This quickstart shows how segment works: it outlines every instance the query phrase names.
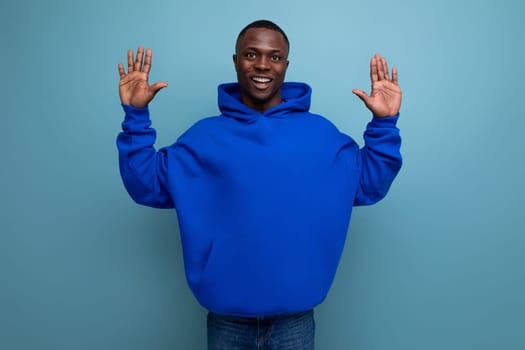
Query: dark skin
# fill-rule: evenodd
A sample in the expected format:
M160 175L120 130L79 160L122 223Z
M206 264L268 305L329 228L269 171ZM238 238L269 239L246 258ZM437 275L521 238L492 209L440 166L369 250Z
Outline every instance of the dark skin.
M132 50L128 50L128 73L125 72L123 64L118 63L118 69L120 77L119 90L120 99L122 104L130 105L138 108L142 108L146 107L160 90L168 86L167 82L160 82L150 85L148 81L151 67L152 57L152 53L151 49L147 49L144 57L144 48L140 46L134 59Z
M398 73L395 67L392 70L392 75L390 76L386 59L377 54L370 61L371 95L359 89L353 89L352 92L362 100L375 117L386 117L398 115L401 105L402 93L398 83Z
M281 92L281 87L284 81L286 71L289 64L288 57L288 46L282 34L274 30L262 28L250 28L239 39L236 46L236 54L233 55L233 61L237 74L237 78L240 86L241 100L245 105L262 113L268 109L282 103Z
M282 103L281 88L288 65L288 47L284 38L279 32L264 28L250 28L240 39L233 59L241 91L241 100L245 105L262 113L268 109ZM400 110L402 95L398 82L398 74L397 69L393 68L390 74L386 59L377 54L370 60L371 95L360 89L353 89L352 92L361 99L369 110L377 117L387 117L397 115ZM121 103L139 108L145 108L160 90L168 86L167 82L158 82L150 85L148 81L152 58L152 51L148 48L144 53L144 48L139 46L135 58L132 51L128 50L128 69L127 74L122 63L118 65L118 69L120 77L119 91Z

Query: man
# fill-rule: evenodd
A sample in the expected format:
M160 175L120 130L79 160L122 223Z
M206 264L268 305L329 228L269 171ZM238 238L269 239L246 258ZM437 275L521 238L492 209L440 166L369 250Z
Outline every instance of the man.
M119 63L121 101L126 115L117 140L122 178L131 197L138 203L159 208L176 208L181 232L187 282L197 299L208 311L208 349L314 349L314 329L313 308L323 301L333 280L342 251L353 205L371 205L384 197L401 166L399 131L396 127L401 100L396 68L390 73L385 59L376 54L370 61L372 91L370 95L361 90L353 90L374 115L364 134L365 147L361 148L348 136L341 133L326 118L309 112L311 88L303 83L284 83L288 60L289 43L285 33L273 22L256 20L240 32L233 57L238 83L221 84L218 89L219 116L203 119L191 127L173 145L154 150L155 130L150 127L148 105L158 91L167 86L164 82L148 85L148 75L151 68L152 51L139 48L135 57L128 51L128 71Z

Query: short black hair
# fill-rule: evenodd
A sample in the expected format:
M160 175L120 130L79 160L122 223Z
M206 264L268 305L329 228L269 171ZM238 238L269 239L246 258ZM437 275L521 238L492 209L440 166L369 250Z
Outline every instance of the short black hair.
M255 28L264 28L276 31L282 34L284 38L287 45L288 50L289 52L289 46L290 46L288 38L284 31L278 25L271 21L267 20L258 20L249 24L241 30L237 38L235 47L236 53L238 50L238 44L241 37L245 34L248 29Z

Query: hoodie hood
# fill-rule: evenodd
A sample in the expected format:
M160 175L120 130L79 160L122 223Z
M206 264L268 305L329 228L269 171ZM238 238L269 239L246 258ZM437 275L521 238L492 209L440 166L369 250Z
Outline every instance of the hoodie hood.
M229 83L218 85L218 104L222 115L228 117L246 121L248 122L256 120L259 116L274 117L284 117L291 112L308 112L310 107L311 95L311 87L305 83L285 82L281 88L282 103L261 113L243 104L240 99L240 88L238 83Z

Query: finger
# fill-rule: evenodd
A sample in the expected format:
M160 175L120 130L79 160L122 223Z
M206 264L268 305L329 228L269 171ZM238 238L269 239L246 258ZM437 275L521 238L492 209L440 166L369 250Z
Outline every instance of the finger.
M393 67L392 72L392 78L393 84L394 82L397 86L398 84L398 72L396 67Z
M157 82L159 83L152 84L150 87L151 91L155 93L156 93L162 89L168 86L169 85L165 82Z
M384 75L383 71L382 62L381 62L379 54L376 54L373 59L374 59L375 64L376 68L377 80L383 80L384 77L382 76Z
M126 76L123 65L124 64L120 63L118 64L118 68L119 74L121 79L125 77Z
M387 80L389 80L390 79L389 74L388 65L386 60L384 57L380 57L380 60L383 73L383 78Z
M151 68L152 54L152 50L147 48L145 56L144 64L142 68L142 71L146 73L149 73Z
M380 55L378 54L376 54L373 59L374 59L375 64L377 73L377 80L383 80L384 78L384 71Z
M352 92L354 94L362 100L366 104L369 98L368 94L362 90L358 89L353 89Z
M374 56L370 61L370 77L372 82L374 82L378 80L379 78L378 73L378 69L376 57Z
M137 50L137 54L135 59L134 68L135 71L141 71L142 66L142 62L144 53L144 49L141 45Z
M132 50L128 50L128 73L133 71L133 54Z
M388 73L385 74L385 62L383 58L378 54L376 54L374 58L375 59L377 63L378 79L379 80L383 80L388 79Z

